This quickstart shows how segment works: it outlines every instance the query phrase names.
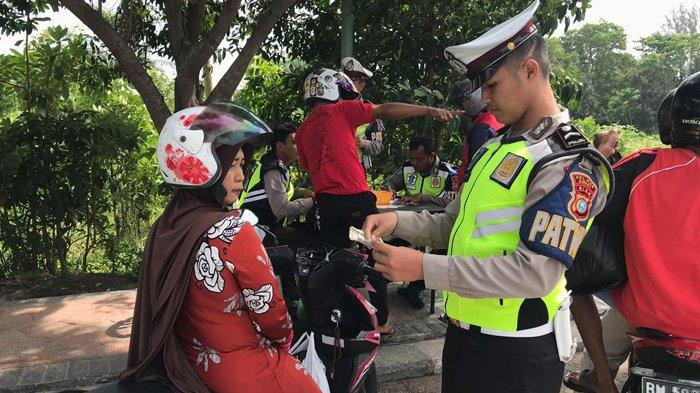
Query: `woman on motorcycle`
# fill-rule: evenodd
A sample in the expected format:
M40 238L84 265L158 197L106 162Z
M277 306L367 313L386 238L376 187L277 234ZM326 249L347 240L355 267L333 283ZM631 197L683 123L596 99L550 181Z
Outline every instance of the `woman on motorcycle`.
M121 379L158 380L172 385L178 392L320 392L315 383L297 360L287 353L292 341L292 324L266 252L254 228L239 211L226 209L237 200L243 187L243 169L252 149L249 142L256 136L270 132L268 126L254 114L229 102L219 101L207 107L188 108L175 114L168 119L160 135L156 150L158 164L165 182L177 188L164 212L152 228L147 241L139 281L128 360L128 369L122 373Z

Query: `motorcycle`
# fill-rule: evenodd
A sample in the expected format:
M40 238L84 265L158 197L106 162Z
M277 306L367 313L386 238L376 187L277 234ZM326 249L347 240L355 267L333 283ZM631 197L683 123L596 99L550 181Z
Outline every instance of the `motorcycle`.
M629 335L633 338L633 348L630 360L629 377L622 389L622 393L700 393L700 340L678 338L659 330L644 328L637 328L635 332Z
M280 278L288 307L292 310L296 308L297 312L291 313L297 338L305 331L313 332L318 354L325 366L331 393L371 393L377 390L376 371L374 360L378 351L380 340L374 308L368 300L366 276L378 277L382 275L367 264L367 256L347 249L336 250L331 246L321 243L313 243L298 247L296 253L286 246L268 248L268 253L276 273ZM289 277L293 271L293 280Z

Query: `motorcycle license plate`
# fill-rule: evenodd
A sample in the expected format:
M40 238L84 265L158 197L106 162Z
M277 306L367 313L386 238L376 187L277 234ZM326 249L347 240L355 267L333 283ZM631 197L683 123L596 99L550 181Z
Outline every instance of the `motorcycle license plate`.
M672 381L646 377L642 377L642 393L700 393L700 382L684 380Z

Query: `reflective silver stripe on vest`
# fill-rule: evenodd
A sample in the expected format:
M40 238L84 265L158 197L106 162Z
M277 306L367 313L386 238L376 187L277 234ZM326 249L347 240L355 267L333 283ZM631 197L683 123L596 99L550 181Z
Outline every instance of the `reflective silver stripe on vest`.
M521 220L519 219L516 221L506 222L497 224L489 225L475 229L473 233L471 238L475 239L498 233L517 231L521 225Z
M247 196L248 198L254 196L264 194L266 193L265 189L260 189L258 190L250 191Z
M504 208L486 211L477 214L475 220L475 224L478 225L485 222L494 221L500 219L508 218L513 217L517 217L521 216L524 210L524 207L507 207L509 208Z
M249 203L257 201L266 199L268 198L266 193L263 192L263 194L258 196L250 197L250 194L247 196L244 202L245 203Z

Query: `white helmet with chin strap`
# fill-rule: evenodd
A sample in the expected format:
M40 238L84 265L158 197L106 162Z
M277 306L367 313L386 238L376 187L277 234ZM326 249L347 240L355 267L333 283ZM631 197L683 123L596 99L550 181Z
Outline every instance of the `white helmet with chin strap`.
M158 165L165 182L173 186L188 188L206 188L216 183L222 175L221 162L214 149L222 145L236 145L251 141L262 134L272 133L270 128L258 117L246 109L226 100L219 100L205 107L201 106L183 109L168 118L159 136L156 148L156 153Z
M304 82L303 88L304 92L304 98L307 102L312 99L316 99L331 102L337 102L341 97L345 99L352 99L357 98L359 94L350 78L342 72L325 68L318 68L308 75Z

